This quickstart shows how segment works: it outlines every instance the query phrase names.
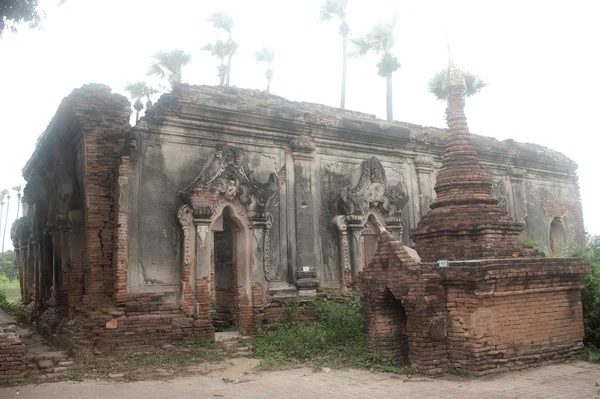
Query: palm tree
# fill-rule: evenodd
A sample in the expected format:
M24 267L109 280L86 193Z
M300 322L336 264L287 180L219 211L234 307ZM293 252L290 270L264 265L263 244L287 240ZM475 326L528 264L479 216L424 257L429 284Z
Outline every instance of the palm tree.
M430 80L428 86L428 91L433 94L437 100L446 101L448 97L449 93L443 86L443 81L446 74L446 69L444 69L435 73ZM470 97L480 92L480 90L489 84L479 77L467 71L461 71L465 80L466 86L465 96Z
M401 66L398 60L391 51L395 43L393 32L397 22L395 16L391 24L376 24L366 35L351 40L355 47L352 56L362 56L372 51L376 54L382 53L382 57L379 63L377 64L379 76L386 78L387 87L386 96L387 120L391 122L393 118L392 93L392 74Z
M10 193L7 189L2 192L6 192L7 204L7 210L5 218L5 223L3 231L2 241L1 252L2 254L1 258L3 261L4 257L4 245L6 237L6 230L8 223L10 199L11 198Z
M266 62L268 67L267 68L265 75L267 79L267 90L266 88L267 93L270 93L270 86L271 80L274 75L271 66L274 60L275 56L275 50L267 48L268 47L264 47L259 50L255 52L255 56L257 63Z
M348 38L350 31L349 27L346 21L346 9L348 0L324 0L320 7L320 22L326 22L332 20L335 16L340 20L339 33L342 37L342 53L343 58L342 63L342 74L341 97L340 109L345 109L346 78L347 74L347 60L348 56L347 45Z
M17 205L17 214L16 219L18 219L19 218L20 206L22 196L21 192L22 188L20 185L16 186L15 186L11 189L17 193L18 204Z
M208 17L207 20L213 23L213 26L218 29L223 29L228 35L227 45L237 48L237 44L232 40L232 35L233 19L231 15L227 13L221 12L215 12ZM228 59L226 79L226 85L230 86L230 80L232 57L236 51L228 53Z
M139 112L143 109L143 105L141 100L145 97L147 100L146 104L147 108L152 105L151 96L159 92L143 81L138 81L133 83L129 81L126 85L124 89L128 92L132 100L134 100L133 108L136 110L136 123L139 119Z
M206 51L210 51L213 56L220 60L220 64L221 65L217 66L218 71L218 75L220 79L220 86L223 87L228 76L228 68L225 64L225 58L230 57L236 53L237 49L237 44L232 41L223 42L222 40L218 40L215 44L207 44L201 49Z
M160 51L151 56L155 59L151 63L150 67L148 71L148 75L155 75L161 78L167 78L173 89L180 84L182 80L182 67L190 63L192 58L190 54L186 53L182 50L178 49L174 49L175 50Z

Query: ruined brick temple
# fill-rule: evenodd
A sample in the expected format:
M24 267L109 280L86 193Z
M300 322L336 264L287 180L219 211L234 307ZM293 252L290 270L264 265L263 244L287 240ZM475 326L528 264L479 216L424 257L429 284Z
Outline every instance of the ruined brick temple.
M367 115L313 104L297 103L258 91L183 85L162 97L133 128L129 123L131 111L128 100L104 85L90 84L77 89L64 99L25 167L24 216L13 225L12 236L17 253L25 311L41 332L74 351L109 352L161 342L188 342L198 333L212 336L215 328L233 326L246 333L282 317L282 301L315 296L319 290L341 295L357 283L363 292L370 349L399 361L409 361L421 370L434 373L451 366L462 372L481 372L506 365L561 358L580 348L583 331L579 294L586 267L580 260L544 257L521 242L534 239L545 253L559 254L585 238L575 163L561 154L536 145L469 134L464 117L462 95L454 93L450 108L450 131L395 122L391 124ZM450 267L439 267L438 260L450 261Z

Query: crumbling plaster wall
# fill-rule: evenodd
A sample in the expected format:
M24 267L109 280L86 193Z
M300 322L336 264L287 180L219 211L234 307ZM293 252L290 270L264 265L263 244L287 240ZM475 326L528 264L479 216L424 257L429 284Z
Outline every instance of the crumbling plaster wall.
M404 242L410 246L408 233L417 223L435 197L435 176L440 166L445 142L445 130L398 123L389 125L368 115L311 104L290 102L282 98L248 90L229 88L223 91L210 87L183 85L179 93L166 95L133 130L138 145L132 161L129 276L131 292L176 290L181 260L181 234L173 216L181 203L179 192L197 176L218 143L225 143L243 149L253 161L251 167L257 179L265 181L270 172L278 173L281 185L278 197L274 199L268 211L274 215L274 225L271 231L271 263L277 271L277 281L294 283L300 263L305 263L302 245L309 244L317 255L312 261L318 279L326 286L340 286L343 270L339 232L331 221L339 213L339 194L343 188L352 186L357 182L361 162L375 155L382 162L387 177L392 185L402 180L411 199L403 210ZM583 242L583 225L574 163L562 155L539 146L475 136L473 140L482 161L494 180L494 193L515 220L525 222L527 227L521 239L536 240L547 253L549 224L557 211L564 220L568 243ZM313 225L296 225L299 193L295 192L304 178L296 168L290 142L300 136L307 137L316 146L312 155L307 205L314 214Z

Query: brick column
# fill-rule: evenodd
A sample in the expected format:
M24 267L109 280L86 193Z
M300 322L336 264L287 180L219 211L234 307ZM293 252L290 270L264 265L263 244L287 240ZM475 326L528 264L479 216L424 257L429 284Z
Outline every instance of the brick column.
M83 299L84 289L83 253L84 242L83 241L83 211L70 211L68 215L71 227L68 233L68 246L70 263L69 272L69 306L72 308L80 306Z
M69 254L69 239L71 227L69 223L69 219L67 214L61 214L56 216L59 224L59 242L58 259L55 255L55 262L59 261L59 267L55 267L56 274L54 281L54 294L57 308L68 310L69 270L70 261ZM55 242L54 246L54 250L57 251L57 246Z

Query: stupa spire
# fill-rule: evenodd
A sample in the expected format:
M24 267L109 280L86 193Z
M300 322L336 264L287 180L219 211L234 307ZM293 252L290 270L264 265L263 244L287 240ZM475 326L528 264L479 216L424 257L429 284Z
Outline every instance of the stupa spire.
M463 74L453 61L449 52L449 61L443 84L444 90L448 92L448 124L449 128L442 166L437 175L435 189L438 198L430 205L431 209L410 234L415 243L414 247L424 261L471 259L486 258L499 258L519 256L533 256L538 253L532 248L522 245L519 236L523 226L514 222L492 193L492 181L482 166L472 141L464 111L466 86Z

